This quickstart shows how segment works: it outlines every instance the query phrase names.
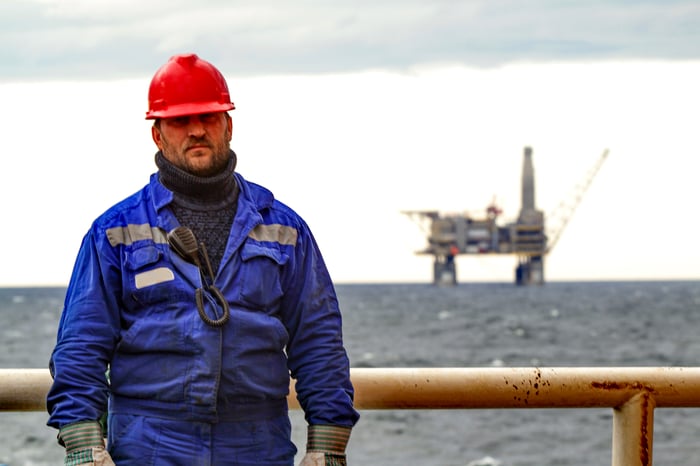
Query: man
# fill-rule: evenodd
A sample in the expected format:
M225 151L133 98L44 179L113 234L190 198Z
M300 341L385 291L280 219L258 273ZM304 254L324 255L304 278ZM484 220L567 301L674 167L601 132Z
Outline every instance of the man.
M301 465L346 465L345 447L359 415L354 409L348 359L342 342L341 317L334 288L320 252L307 224L291 209L274 198L270 191L246 180L235 171L236 155L229 147L233 125L228 111L234 109L225 79L213 65L193 54L173 56L154 76L150 85L147 118L153 120L152 137L158 149L155 159L158 170L143 189L103 213L84 237L67 291L50 368L54 381L47 398L49 425L58 429L58 441L67 448L65 464L168 465L292 465L295 454L286 402L291 375L308 424L307 450ZM106 451L100 421L108 412Z

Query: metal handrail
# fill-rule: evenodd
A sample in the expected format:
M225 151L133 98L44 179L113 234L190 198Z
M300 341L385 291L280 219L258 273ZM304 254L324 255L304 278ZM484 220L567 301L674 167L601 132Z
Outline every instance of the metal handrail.
M650 466L652 462L653 428L654 409L664 407L700 407L700 367L513 367L505 368L351 368L351 376L355 390L355 405L358 410L395 409L488 409L521 408L613 408L612 466ZM45 396L52 382L47 369L0 369L0 411L38 411L46 409ZM288 399L291 409L299 409L293 382Z

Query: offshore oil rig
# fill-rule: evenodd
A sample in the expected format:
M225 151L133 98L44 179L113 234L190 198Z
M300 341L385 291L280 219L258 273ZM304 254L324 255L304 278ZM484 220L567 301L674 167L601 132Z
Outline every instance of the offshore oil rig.
M520 212L516 221L501 225L498 217L502 212L495 203L488 205L485 218L474 218L469 214L454 215L444 215L436 211L402 211L423 227L428 224L427 248L415 253L432 255L434 259L433 266L433 284L444 286L456 285L457 281L456 256L464 254L507 254L516 256L515 281L516 285L544 285L544 258L551 251L586 191L608 155L607 148L601 155L581 183L576 186L571 197L561 202L547 221L549 225L545 226L545 214L535 206L535 179L531 147L525 147L522 171L521 194L522 198Z

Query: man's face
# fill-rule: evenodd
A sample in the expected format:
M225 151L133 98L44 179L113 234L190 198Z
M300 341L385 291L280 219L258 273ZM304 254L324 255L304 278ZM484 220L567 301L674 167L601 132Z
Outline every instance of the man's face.
M202 114L160 119L158 123L152 127L152 137L156 145L162 152L165 158L179 168L197 176L206 177L212 176L222 172L228 163L231 137L232 133L232 120L226 112Z

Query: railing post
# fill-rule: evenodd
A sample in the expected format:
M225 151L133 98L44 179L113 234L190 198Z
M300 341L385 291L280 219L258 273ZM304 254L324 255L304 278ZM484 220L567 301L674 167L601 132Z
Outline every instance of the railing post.
M652 466L653 429L655 401L648 391L644 391L635 395L621 406L614 408L613 425L612 458L612 466Z

